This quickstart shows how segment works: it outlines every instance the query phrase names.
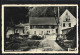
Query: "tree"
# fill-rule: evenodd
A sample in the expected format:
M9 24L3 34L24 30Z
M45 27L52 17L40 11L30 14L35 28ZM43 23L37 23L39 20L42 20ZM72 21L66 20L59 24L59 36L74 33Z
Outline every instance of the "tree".
M29 12L28 7L5 7L4 10L4 26L5 32L4 30L5 34L5 38L6 38L6 34L7 32L11 27L15 27L15 25L21 23L19 22L25 23L29 22L28 13ZM14 28L14 29L15 29L16 28Z
M76 45L77 40L77 36L76 27L75 25L72 30L67 34L67 39L69 40L73 40L72 45L73 43L72 47L76 47L77 43Z

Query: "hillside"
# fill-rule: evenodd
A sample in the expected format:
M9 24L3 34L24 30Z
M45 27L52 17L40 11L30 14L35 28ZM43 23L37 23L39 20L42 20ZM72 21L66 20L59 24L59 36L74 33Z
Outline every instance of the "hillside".
M56 13L56 16L58 16L58 7L34 7L29 10L30 12L30 16L33 17L54 17ZM59 7L59 12L60 16L61 16L63 12L67 9L76 17L76 7ZM73 13L73 11L74 11L74 12Z

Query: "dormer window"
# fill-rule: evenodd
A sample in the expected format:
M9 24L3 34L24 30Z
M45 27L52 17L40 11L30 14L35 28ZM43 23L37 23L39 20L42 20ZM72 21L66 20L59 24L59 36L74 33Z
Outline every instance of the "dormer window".
M70 17L67 12L66 15L64 22L70 22Z
M66 18L66 21L68 21L68 18Z
M68 18L66 18L66 21L69 22L71 20Z

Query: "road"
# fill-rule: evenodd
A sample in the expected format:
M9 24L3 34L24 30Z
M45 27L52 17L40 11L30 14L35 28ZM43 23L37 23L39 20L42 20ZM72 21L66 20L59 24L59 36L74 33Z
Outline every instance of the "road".
M65 49L63 49L57 44L55 40L56 40L56 35L47 35L46 38L45 38L42 40L40 40L40 44L38 48L36 49L28 49L28 48L26 44L28 43L25 41L23 41L22 45L23 43L22 47L20 46L21 47L17 50L22 50L27 49L26 51L33 51L31 52L35 51L33 52L42 51L63 51ZM13 43L7 47L8 48L10 48ZM15 45L15 44L14 43L14 45Z
M41 41L40 45L43 45L42 48L36 49L32 49L29 51L42 51L46 50L47 51L46 49L49 49L47 50L52 49L49 51L63 51L64 49L59 46L56 42L55 40L57 39L53 39L57 36L55 35L51 36L47 36L44 40Z

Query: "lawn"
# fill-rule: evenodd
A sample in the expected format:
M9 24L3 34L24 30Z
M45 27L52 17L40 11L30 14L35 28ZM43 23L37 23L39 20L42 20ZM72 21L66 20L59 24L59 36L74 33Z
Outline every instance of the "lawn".
M20 39L22 40L18 39L12 40L12 41L8 43L6 41L5 46L5 50L14 50L15 52L15 50L28 51L28 50L38 48L41 40L37 40L29 39L25 38L27 39L23 38L25 39Z
M64 41L56 41L58 44L59 45L64 49L65 49L67 52L69 47L70 49L72 45L72 41L70 40L66 40L68 41L62 40Z

